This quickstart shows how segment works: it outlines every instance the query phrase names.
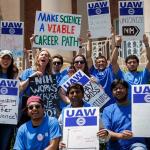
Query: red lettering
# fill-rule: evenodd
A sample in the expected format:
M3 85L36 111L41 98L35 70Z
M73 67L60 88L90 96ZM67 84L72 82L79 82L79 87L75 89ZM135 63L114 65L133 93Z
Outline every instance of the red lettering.
M57 33L70 34L74 34L75 30L75 26L64 25L52 24L48 24L48 32Z
M57 25L57 33L61 33L61 30L60 25Z
M66 33L66 25L62 25L62 33Z
M48 24L48 30L50 33L52 29L52 25L50 24Z

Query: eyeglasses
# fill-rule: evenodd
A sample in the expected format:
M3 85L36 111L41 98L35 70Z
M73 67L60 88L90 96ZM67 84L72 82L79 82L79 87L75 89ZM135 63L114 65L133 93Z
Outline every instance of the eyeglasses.
M82 61L76 61L73 63L77 64L81 63L79 64L84 64L86 62Z
M53 62L53 65L61 65L63 63L59 62Z
M29 104L28 109L31 110L34 108L38 109L41 108L41 105L37 105L39 104L35 105L30 105Z

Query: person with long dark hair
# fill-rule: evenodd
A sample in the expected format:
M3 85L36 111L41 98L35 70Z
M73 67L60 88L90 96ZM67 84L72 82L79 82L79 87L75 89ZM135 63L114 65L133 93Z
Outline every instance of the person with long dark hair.
M15 79L16 77L17 76L15 71L14 70L14 61L13 56L11 51L7 50L2 50L0 53L0 78L7 79ZM0 143L0 150L4 150L9 149L10 145L10 143L13 131L14 131L15 125L5 124L0 123L0 136L1 134Z

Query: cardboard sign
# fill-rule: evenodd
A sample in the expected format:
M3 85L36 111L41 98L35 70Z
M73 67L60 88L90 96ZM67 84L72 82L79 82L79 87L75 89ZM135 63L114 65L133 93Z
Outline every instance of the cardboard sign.
M18 121L18 115L19 99L19 81L17 80L4 79L0 79L0 123L3 124L12 124L16 125Z
M36 35L35 40L33 44L34 47L39 47L43 48L43 47L56 49L59 50L69 50L73 51L78 50L79 43L78 39L80 34L81 18L81 15L66 14L62 13L47 12L37 11L36 14L35 24L34 33Z
M83 108L69 108L64 110L64 119L63 125L64 123L63 130L63 141L66 145L67 150L75 149L82 150L80 149L87 150L99 150L99 140L97 136L97 132L99 131L99 108L93 107L85 107Z
M89 31L91 32L91 36L92 38L109 37L111 36L111 25L110 12L110 8L109 1L108 0L105 0L101 1L91 2L87 3L87 9L88 19Z
M146 84L148 85L133 85L132 88L132 130L135 137L150 137L150 119L149 115L150 113L150 85Z
M125 40L141 40L143 39L144 29L144 12L143 8L144 2L142 1L120 1L119 4L119 34L122 35L124 41Z
M52 75L45 75L41 77L36 77L30 78L30 87L31 95L37 95L41 97L44 101L45 109L46 114L50 116L56 116L57 111L56 111L58 106L57 103L57 90L56 77Z
M23 57L24 41L24 24L23 22L11 21L1 21L1 25L0 23L1 29L0 44L0 48L3 49L5 49L12 50L13 54L13 55L15 58L19 57Z
M80 70L78 71L72 76L63 84L61 86L66 92L68 87L69 86L74 83L79 83L83 85L84 89L84 99L83 99L84 101L89 103L92 106L97 106L101 108L110 98L108 96L104 91L99 85L95 83L90 81L90 79L85 73Z

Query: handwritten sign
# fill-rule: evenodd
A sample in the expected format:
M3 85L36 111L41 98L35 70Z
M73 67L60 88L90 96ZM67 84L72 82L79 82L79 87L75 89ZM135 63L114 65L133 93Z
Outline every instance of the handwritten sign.
M142 1L120 1L119 4L119 34L122 35L124 41L125 40L142 40L144 32L144 12L143 8L144 2Z
M149 127L150 121L150 116L149 118L150 110L150 85L146 84L147 85L132 85L132 130L135 137L150 137L150 125Z
M13 55L15 58L20 57L24 56L23 55L24 43L24 24L23 22L11 21L1 21L1 25L0 23L1 28L0 43L0 47L1 49L5 49L12 50L13 54Z
M3 124L12 124L16 125L18 120L18 115L19 99L19 81L17 80L4 79L0 79L0 123Z
M78 149L99 150L99 140L97 137L97 133L99 130L99 108L93 107L88 107L84 108L69 108L64 110L64 119L63 136L63 141L66 145L66 148L69 150L74 149Z
M30 78L30 85L31 95L37 95L41 97L44 101L45 109L46 114L50 116L56 116L57 114L57 88L56 79L54 75L45 75L41 77L36 77Z
M68 14L60 13L62 14L58 13L47 12L37 11L36 14L35 26L34 31L35 36L36 34L35 40L33 46L35 47L39 47L43 48L44 47L51 48L59 50L74 50L74 51L79 49L78 47L79 45L78 38L80 34L81 18L81 16L79 15Z
M67 89L71 84L76 83L81 83L83 85L84 89L84 101L89 103L92 106L96 106L101 107L110 99L106 93L104 91L98 84L91 82L89 77L83 72L80 70L78 71L72 76L63 84L61 86L66 92L67 90Z
M91 2L87 3L88 22L89 28L90 33L91 31L91 36L92 38L109 37L111 36L111 25L110 12L110 8L109 1L103 0L101 1Z

